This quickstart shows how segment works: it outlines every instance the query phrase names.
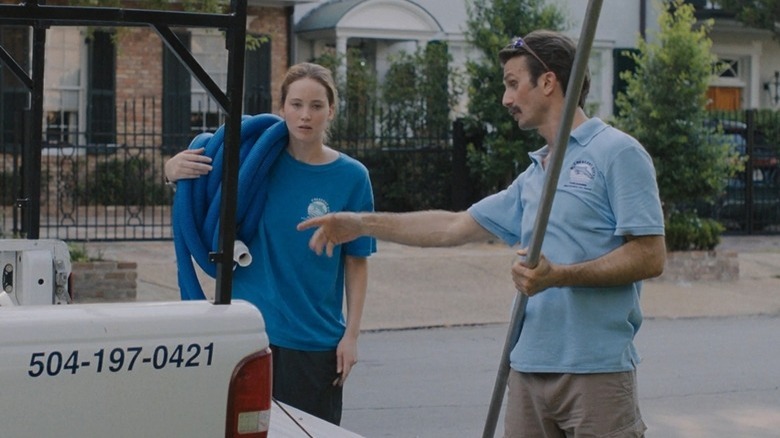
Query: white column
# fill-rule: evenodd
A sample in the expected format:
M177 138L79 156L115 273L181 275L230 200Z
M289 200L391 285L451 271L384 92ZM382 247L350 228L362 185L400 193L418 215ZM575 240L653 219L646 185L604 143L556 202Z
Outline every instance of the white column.
M763 50L763 45L761 41L753 41L750 52L750 57L748 58L750 66L750 76L748 83L750 88L749 93L749 100L745 102L745 108L761 108L761 100L760 96L763 91L763 84L761 80L761 63L760 61ZM772 109L774 102L772 99L769 106Z
M340 60L340 64L337 70L338 80L346 81L347 65L347 42L348 38L344 36L337 35L336 40L336 54L339 60Z

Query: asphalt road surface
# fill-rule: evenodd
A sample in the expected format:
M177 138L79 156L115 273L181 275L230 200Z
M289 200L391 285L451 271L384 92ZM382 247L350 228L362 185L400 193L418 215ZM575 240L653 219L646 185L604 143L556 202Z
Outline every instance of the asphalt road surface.
M648 426L647 437L672 438L729 437L780 438L780 317L758 316L687 319L647 319L637 338L637 345L643 360L639 367L640 406ZM481 437L506 330L506 324L477 326L370 332L360 335L359 360L346 385L342 427L366 437L430 438ZM496 434L499 438L503 432L503 409Z

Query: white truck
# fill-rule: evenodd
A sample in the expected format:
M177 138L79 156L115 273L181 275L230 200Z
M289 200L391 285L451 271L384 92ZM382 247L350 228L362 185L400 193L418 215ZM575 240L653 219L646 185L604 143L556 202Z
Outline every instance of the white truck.
M69 304L70 260L65 243L54 240L0 240L0 260L3 270L0 311L0 438L90 437L303 437L354 438L358 435L272 400L272 370L271 353L261 313L249 303L237 299L227 305L216 305L208 301Z
M49 5L39 0L0 3L0 25L33 26L30 59L20 64L0 45L0 64L19 80L30 94L29 123L24 126L23 157L24 191L16 206L24 209L26 240L0 240L2 288L0 299L0 438L189 437L304 437L351 438L359 436L272 400L272 359L261 313L249 303L230 299L230 248L235 239L235 217L243 93L244 52L246 44L247 0L231 0L227 9L212 13L111 7ZM65 243L54 240L37 240L40 211L40 159L42 136L46 30L51 26L150 26L226 113L223 202L220 209L220 249L213 253L218 269L215 303L203 300L182 302L70 304L70 258ZM225 92L216 83L177 36L173 28L213 28L224 32L228 54Z

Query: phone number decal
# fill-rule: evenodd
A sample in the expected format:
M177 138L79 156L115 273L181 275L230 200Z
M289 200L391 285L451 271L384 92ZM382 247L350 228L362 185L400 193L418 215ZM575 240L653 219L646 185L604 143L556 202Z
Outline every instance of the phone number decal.
M159 345L153 348L137 347L119 347L108 349L102 348L91 354L78 350L68 351L35 352L31 354L28 371L28 375L32 377L47 376L56 376L62 374L75 374L84 370L91 370L98 373L108 372L112 373L133 371L141 367L151 367L157 370L168 368L188 368L206 366L211 366L214 349L214 342L203 345L195 343L186 345L180 344L173 346Z

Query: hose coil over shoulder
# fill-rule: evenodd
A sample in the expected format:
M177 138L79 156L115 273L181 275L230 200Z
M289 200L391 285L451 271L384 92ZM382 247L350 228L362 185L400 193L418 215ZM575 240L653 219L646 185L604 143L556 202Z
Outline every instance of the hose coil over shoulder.
M189 149L205 148L205 155L212 158L212 171L200 178L179 180L174 198L172 216L174 243L177 262L179 287L182 300L206 299L196 273L193 261L209 276L216 277L216 265L209 261L209 252L218 250L219 234L220 208L222 197L222 173L225 126L223 125L214 133L202 133L195 137L189 145ZM248 243L254 237L267 195L267 175L272 165L288 141L288 132L284 120L272 114L260 114L253 116L243 116L241 124L238 183L236 213L237 239Z

